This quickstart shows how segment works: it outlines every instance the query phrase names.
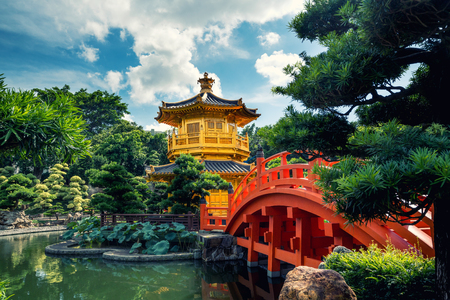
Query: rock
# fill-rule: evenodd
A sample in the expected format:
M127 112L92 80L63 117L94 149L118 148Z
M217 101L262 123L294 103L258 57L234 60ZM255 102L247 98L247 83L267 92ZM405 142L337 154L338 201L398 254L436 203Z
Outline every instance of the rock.
M336 246L333 250L333 252L338 253L352 253L353 251L343 246Z
M15 227L14 225L10 226L4 225L0 225L0 230L7 230L14 229Z
M343 277L335 271L331 270L322 270L303 266L299 266L288 273L282 289L280 293L279 300L288 300L293 299L300 300L304 299L313 300L338 300L357 299L355 294L351 288L346 283Z
M82 218L82 213L77 212L77 213L74 214L73 217L74 220L81 220Z
M5 211L0 211L0 225L7 226L9 230L10 229L17 228L24 228L29 227L32 225L32 221L30 220L28 216L26 216L24 211L11 211L13 212Z

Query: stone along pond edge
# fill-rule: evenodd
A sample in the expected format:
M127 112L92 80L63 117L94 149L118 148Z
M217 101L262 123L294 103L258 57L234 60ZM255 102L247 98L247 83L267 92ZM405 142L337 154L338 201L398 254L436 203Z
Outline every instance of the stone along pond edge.
M47 246L45 249L46 254L52 256L100 256L104 259L125 262L142 262L169 261L198 259L202 259L206 262L213 262L239 260L245 258L245 249L237 245L235 237L220 232L207 232L199 231L197 234L199 241L203 243L202 249L194 249L189 252L177 253L170 253L162 255L151 255L135 253L129 254L130 249L118 246L113 246L102 248L74 248L80 244L74 239Z
M201 259L201 250L195 250L190 253L173 253L162 255L155 255L135 254L137 253L130 254L128 249L124 249L119 247L97 248L73 248L79 245L77 241L73 240L69 240L67 241L47 246L45 249L45 253L49 255L66 256L86 256L101 255L102 258L106 260L110 260L126 262L142 262L165 261L185 260L194 259Z

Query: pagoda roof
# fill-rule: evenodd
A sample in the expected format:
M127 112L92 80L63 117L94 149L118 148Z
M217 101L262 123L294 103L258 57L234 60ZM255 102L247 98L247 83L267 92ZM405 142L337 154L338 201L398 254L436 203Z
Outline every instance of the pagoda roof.
M201 92L195 96L182 101L169 103L170 102L162 102L163 106L159 107L158 115L155 119L160 122L173 126L178 126L177 118L170 115L175 115L178 113L184 113L199 110L222 111L235 112L235 114L238 118L237 125L242 127L261 115L257 113L257 109L253 109L247 108L241 99L235 100L228 100L217 96L210 92Z
M204 160L201 162L205 167L204 171L213 173L224 174L246 174L250 171L251 165L231 160ZM153 175L174 175L173 170L179 166L175 163L171 163L165 165L159 166L155 166L147 167L146 170L150 176Z

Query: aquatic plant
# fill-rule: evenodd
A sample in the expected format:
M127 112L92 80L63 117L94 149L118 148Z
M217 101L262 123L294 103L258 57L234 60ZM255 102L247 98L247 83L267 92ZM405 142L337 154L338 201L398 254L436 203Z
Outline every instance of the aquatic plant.
M152 224L148 222L124 223L119 224L113 227L109 226L101 226L99 218L95 217L89 217L76 222L68 223L68 229L63 235L63 239L67 240L74 236L80 240L80 245L89 247L94 243L101 244L107 242L115 242L119 244L132 244L130 253L137 251L145 254L156 255L166 254L168 252L184 252L195 246L196 234L192 232L187 231L184 225L176 222L170 224Z

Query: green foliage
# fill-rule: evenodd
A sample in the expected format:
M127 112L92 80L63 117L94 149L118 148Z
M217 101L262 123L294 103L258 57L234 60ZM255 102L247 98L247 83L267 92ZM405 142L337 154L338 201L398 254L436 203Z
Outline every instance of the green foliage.
M55 199L58 202L62 201L66 191L65 180L66 171L69 169L67 163L63 163L59 164L55 164L50 170L50 176L41 183L35 186L35 190L38 195L38 197L34 199L34 209L43 209L52 207L52 204Z
M218 189L227 189L229 184L217 174L212 174L207 172L203 172L205 167L195 158L190 155L181 154L176 160L177 168L174 169L175 178L172 181L167 190L167 192L171 195L168 200L179 205L173 207L177 212L184 213L188 211L195 211L196 207L198 207L201 197L210 194L207 190Z
M0 168L0 177L2 176L6 177L10 177L10 176L14 175L15 171L14 167L10 166L6 166L2 168Z
M261 134L263 129L271 128L271 125L262 128L256 127L255 123L245 126L239 134L243 136L248 135L249 143L250 156L246 162L248 163L252 163L256 161L256 154L258 150L259 146L261 146L263 150L265 157L269 157L277 153L278 153L276 148L270 146L267 140L263 134Z
M65 190L65 196L63 196L63 201L70 201L66 208L79 212L88 207L90 203L90 199L87 198L88 194L88 189L89 189L87 185L85 185L85 181L78 176L71 176L69 186Z
M6 281L1 281L0 279L0 300L7 300L11 298L14 294L7 296L6 292L7 288L6 285L7 287L8 282Z
M349 124L345 118L331 113L321 113L315 114L308 112L297 112L292 105L286 109L286 115L279 120L272 128L265 127L260 130L261 135L267 140L268 144L279 152L285 150L292 152L299 150L302 157L307 160L312 160L318 157L323 157L330 159L340 155L344 155L349 153L348 144L348 138L352 135L356 128L353 124ZM320 153L315 150L320 150Z
M435 265L434 259L428 259L419 254L415 250L403 251L394 248L390 243L384 251L372 244L367 250L361 250L357 252L343 253L339 253L333 252L325 258L325 267L336 271L342 275L347 283L354 291L359 299L436 299L435 284L435 280L436 276L434 271Z
M33 175L27 176L20 173L6 177L4 176L0 177L0 208L14 210L18 208L22 205L31 203L36 196L32 188L35 185L32 179L36 179Z
M122 120L113 126L92 137L93 154L92 159L88 157L72 165L69 172L70 176L76 175L81 177L85 177L85 172L90 169L100 169L101 166L108 163L115 162L125 167L126 170L136 176L143 176L145 165L157 165L168 162L166 155L167 149L167 141L162 133L153 135L150 132L144 131L142 127L124 120Z
M450 22L450 9L444 1L427 0L418 2L413 1L371 0L367 1L357 0L328 0L309 1L305 6L306 10L297 15L289 24L289 28L295 32L299 38L317 41L328 50L314 57L309 57L302 52L303 62L285 68L285 72L293 77L293 81L286 86L273 88L274 92L290 96L295 100L301 101L307 109L318 109L338 112L340 106L350 110L359 106L381 102L385 103L415 95L422 97L429 103L429 109L432 121L449 124L449 119L446 113L442 111L440 102L447 88L445 82L449 82L450 76L446 71L450 63L448 49L449 41L446 30ZM428 66L427 72L421 72L420 80L414 80L409 87L396 86L394 83L409 65L420 63Z
M56 203L56 204L51 206L48 210L44 212L44 215L49 216L55 216L58 221L59 219L59 215L65 214L66 213L61 203Z
M399 222L403 216L417 223L422 218L435 201L446 200L449 195L450 185L450 146L449 133L446 129L442 131L424 130L420 127L402 126L395 122L391 122L378 127L361 127L350 140L351 145L360 149L364 149L366 159L362 160L347 156L331 168L315 166L313 172L321 177L316 183L322 189L325 202L334 204L337 211L351 222L367 222L373 220L386 220L393 218ZM420 214L413 216L416 211Z
M167 191L168 187L168 184L164 182L151 182L151 192L149 198L144 202L147 206L149 212L154 213L160 213L164 210L168 209L168 207L172 205L172 202L168 200L168 195Z
M89 142L83 134L85 123L79 114L79 111L71 97L57 95L53 102L49 103L36 96L33 91L15 91L7 88L0 73L0 156L20 155L21 159L31 159L35 165L47 156L56 156L65 161L72 161L79 157L89 156Z
M68 224L68 230L63 235L63 239L69 239L74 236L80 238L80 245L85 246L91 246L94 242L100 244L107 241L112 242L132 244L130 252L140 251L144 254L159 255L165 254L169 251L174 252L186 251L195 245L196 233L186 231L184 225L179 223L173 222L170 226L169 224L153 225L148 222L144 223L139 222L131 224L127 223L118 224L111 229L109 226L100 227L100 220L96 217L90 217Z
M86 89L81 89L73 95L70 91L70 87L66 85L61 89L55 86L51 89L35 89L32 91L37 93L39 97L46 101L51 103L56 100L58 96L64 95L73 98L75 104L80 110L83 118L86 122L87 126L85 133L88 137L97 134L119 122L123 118L125 114L129 113L127 110L127 104L122 102L120 96L103 91L98 90L92 93L88 93Z
M267 169L271 169L277 167L281 165L281 159L279 156L278 158L271 160L266 166ZM298 158L294 157L292 158L287 160L287 164L298 164L305 163L307 162L303 159L299 157Z
M132 174L126 171L124 167L114 162L103 166L100 170L91 169L88 173L90 179L90 183L94 186L103 188L103 192L101 193L94 194L91 199L91 205L100 211L106 211L112 213L139 213L146 208L143 202L142 196L139 192L138 189L141 182L135 178Z

